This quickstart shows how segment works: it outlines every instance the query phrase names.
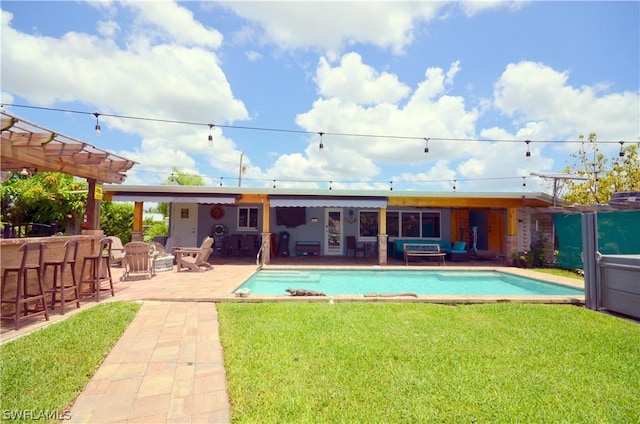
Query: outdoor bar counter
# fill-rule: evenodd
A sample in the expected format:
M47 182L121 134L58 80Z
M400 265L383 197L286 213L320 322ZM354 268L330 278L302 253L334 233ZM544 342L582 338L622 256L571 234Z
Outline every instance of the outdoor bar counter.
M44 243L44 261L61 260L64 258L65 250L65 242L76 239L79 243L75 269L76 281L80 281L80 275L84 257L96 253L99 241L104 235L75 235L73 236L58 236L22 238L0 239L0 279L4 274L4 268L12 266L20 266L22 258L22 253L18 248L27 243ZM53 286L53 268L49 268L43 280L43 285L45 290ZM10 274L7 287L8 293L15 293L16 276L14 272ZM29 282L29 287L36 287L37 281L34 277L35 273L29 272L28 276Z

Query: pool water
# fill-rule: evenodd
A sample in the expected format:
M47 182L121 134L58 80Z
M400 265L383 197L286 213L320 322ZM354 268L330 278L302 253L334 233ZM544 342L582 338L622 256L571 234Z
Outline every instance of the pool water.
M282 295L287 294L286 289L303 289L321 292L327 295L340 295L382 293L414 293L418 295L584 295L584 290L496 271L458 271L426 270L345 270L341 269L303 270L278 270L264 269L258 271L235 290L249 289L251 294L261 294Z

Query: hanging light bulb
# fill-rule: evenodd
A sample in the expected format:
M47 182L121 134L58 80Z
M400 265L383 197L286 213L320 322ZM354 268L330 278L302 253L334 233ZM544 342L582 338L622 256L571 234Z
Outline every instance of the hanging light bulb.
M332 181L329 181L329 189L331 192L332 188Z
M424 138L425 142L425 146L424 151L425 154L428 154L429 152L428 144L429 138Z
M96 136L100 136L101 132L101 127L99 123L99 113L95 112L94 115L96 118L95 132Z
M526 187L526 177L522 177L523 181L522 185L523 189Z
M527 146L527 150L525 154L525 156L526 160L530 161L531 159L531 153L529 149L529 144L532 142L529 140L525 140L525 142Z
M390 191L393 191L393 187L392 184L393 186L393 181L389 181L390 185Z
M323 150L324 146L323 144L322 137L324 134L324 132L318 132L319 136L320 134L320 138L319 149L322 150Z
M220 177L220 181L219 186L222 187L223 185L223 178L225 177Z
M214 146L213 145L213 141L212 130L213 126L216 126L213 124L209 124L210 132L208 136L208 142L210 147Z
M456 191L456 186L457 180L454 179L453 182L453 191Z
M273 183L273 187L275 190L276 186L276 181L274 178Z
M619 157L624 157L625 155L624 148L623 150L624 141L619 141L620 147Z

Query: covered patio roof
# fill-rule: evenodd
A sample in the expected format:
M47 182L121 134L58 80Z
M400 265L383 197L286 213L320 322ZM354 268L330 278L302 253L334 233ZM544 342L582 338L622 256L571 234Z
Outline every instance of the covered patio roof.
M375 208L382 207L450 207L465 208L474 207L479 208L504 207L550 207L553 203L553 198L549 194L534 192L437 192L415 191L351 190L265 188L202 186L185 186L165 185L157 186L135 185L104 185L105 199L121 201L150 201L166 196L175 202L193 197L195 203L228 203L214 200L221 197L235 196L241 203L269 201L272 207L280 206L363 207ZM202 197L205 201L198 201Z
M96 147L92 145L55 132L24 120L1 109L0 127L1 131L0 166L0 171L19 171L26 168L30 171L43 171L60 172L75 176L107 183L123 183L126 178L126 172L137 163Z

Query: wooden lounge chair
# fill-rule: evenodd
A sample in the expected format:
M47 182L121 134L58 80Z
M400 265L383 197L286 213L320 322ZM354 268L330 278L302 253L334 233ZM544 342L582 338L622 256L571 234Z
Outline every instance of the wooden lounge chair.
M193 271L200 272L209 270L213 268L211 264L208 263L208 259L213 251L213 245L214 239L210 237L206 237L199 248L180 247L175 249L177 265L177 271L179 272L185 269L189 271Z
M111 266L121 266L124 258L124 247L121 239L115 236L109 236L108 238L112 240L111 247L111 260L110 262Z
M135 275L144 276L149 280L154 274L154 260L156 255L155 250L152 246L144 242L137 241L125 244L124 248L125 254L124 261L123 261L125 270L122 279L126 281Z

